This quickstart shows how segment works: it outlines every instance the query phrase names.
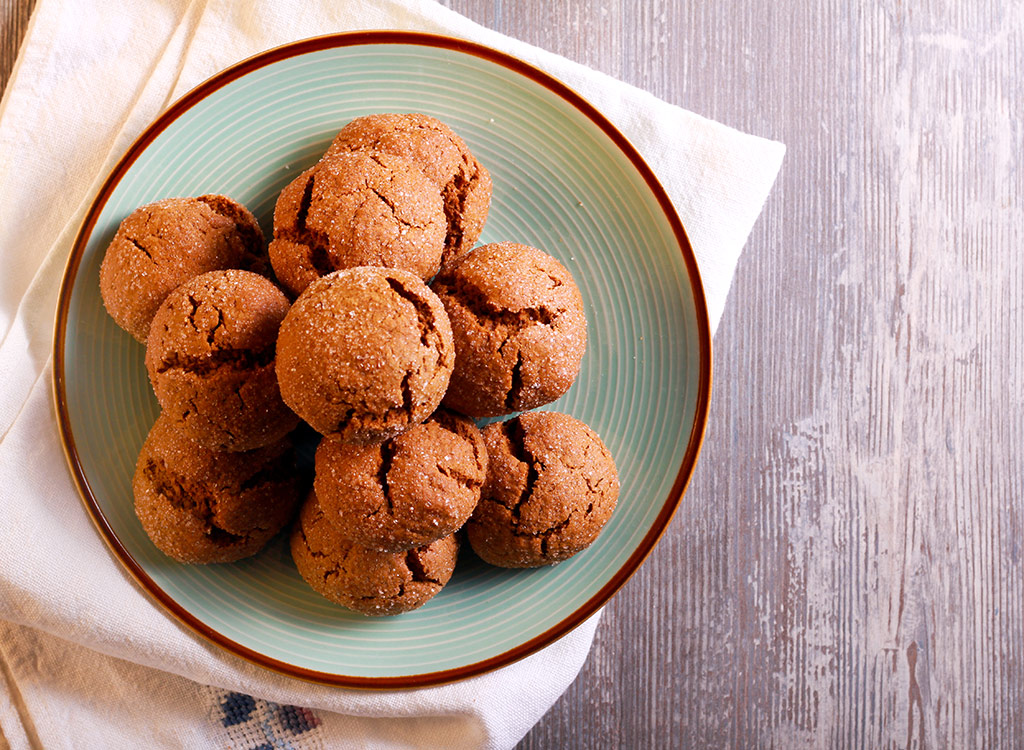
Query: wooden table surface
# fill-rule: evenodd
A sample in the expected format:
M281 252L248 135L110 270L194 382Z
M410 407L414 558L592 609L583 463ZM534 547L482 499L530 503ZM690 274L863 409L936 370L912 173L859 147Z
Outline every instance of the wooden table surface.
M592 66L711 119L788 144L783 170L745 249L715 342L715 381L705 445L693 482L669 530L646 564L607 607L589 659L577 681L523 741L521 748L1020 748L1024 747L1024 332L1024 84L1024 4L1018 0L837 2L746 0L602 0L450 0L449 6L484 25ZM6 83L34 0L0 0L0 86Z

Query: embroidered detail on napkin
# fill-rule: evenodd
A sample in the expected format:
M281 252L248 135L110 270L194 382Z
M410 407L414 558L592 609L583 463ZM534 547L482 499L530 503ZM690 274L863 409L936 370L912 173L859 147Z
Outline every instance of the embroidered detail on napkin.
M209 718L223 734L224 747L234 750L321 750L324 746L320 728L322 721L313 710L291 705L284 705L255 698L245 693L204 686L203 691L209 706Z

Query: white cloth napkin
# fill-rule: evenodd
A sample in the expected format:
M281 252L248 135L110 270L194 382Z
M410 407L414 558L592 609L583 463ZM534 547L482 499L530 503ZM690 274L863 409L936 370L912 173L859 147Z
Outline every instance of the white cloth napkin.
M714 123L578 64L490 31L429 0L127 0L39 0L10 85L0 106L0 440L0 746L25 747L216 747L508 748L519 740L573 680L586 658L597 624L597 616L541 652L496 672L451 685L395 692L350 691L301 682L261 669L216 648L177 624L143 593L110 555L87 517L67 470L55 423L50 350L58 287L70 246L99 184L134 138L166 105L218 70L269 47L319 34L371 28L418 30L466 38L515 55L564 81L603 111L635 145L662 181L686 226L701 268L713 330L720 318L737 259L779 170L785 147Z

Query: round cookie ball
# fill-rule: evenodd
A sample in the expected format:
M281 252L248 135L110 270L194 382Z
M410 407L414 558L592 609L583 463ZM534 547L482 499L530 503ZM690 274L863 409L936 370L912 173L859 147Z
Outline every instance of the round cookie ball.
M448 313L456 346L456 364L443 405L475 418L498 416L541 406L559 398L575 381L586 346L586 322L581 295L569 271L554 258L538 249L516 243L504 242L481 246L435 280L432 286Z
M333 440L322 440L316 452L314 488L324 512L343 537L361 546L394 552L425 545L452 534L462 527L475 508L486 476L487 456L480 430L469 420L441 409L424 422L395 437L375 445L356 446Z
M350 122L336 136L324 158L355 151L369 151L393 154L414 163L441 190L447 226L442 268L449 266L472 249L479 238L486 221L492 193L492 182L489 172L472 154L464 141L444 123L432 117L418 113L400 114L386 113L360 117Z
M441 302L419 278L406 270L361 267L334 272L313 282L294 303L280 328L277 352L277 373L283 400L312 427L325 436L353 443L379 442L396 435L425 420L436 410L448 384L455 358L450 325Z
M139 455L133 480L135 511L146 533L160 550L179 562L190 563L230 562L254 555L290 521L302 497L296 472L294 450L289 439L253 451L231 453L208 450L187 439L167 415L161 415L150 431Z
M381 153L346 153L318 163L291 182L280 194L274 211L274 237L268 250L277 279L296 296L314 280L336 270L360 266L376 266L405 269L425 280L431 278L439 270L447 226L440 191L414 165L399 157Z
M291 536L291 553L299 573L314 590L331 601L367 615L393 615L420 607L437 594L450 579L457 559L458 543L454 534L427 545L396 553L389 553L362 547L345 540L325 515L314 491L303 505Z
M586 548L595 540L614 510L619 491L619 483L613 458L597 434L581 422L567 415L551 412L531 412L505 422L488 425L483 431L489 458L488 476L478 505L466 527L469 542L477 555L490 564L510 568L536 567L562 561Z
M249 450L278 441L297 426L300 420L282 401L275 371L275 351L278 329L290 306L285 294L264 276L241 270L210 271L186 282L168 296L155 316L147 344L145 363L156 396L167 417L175 422L186 436L209 449L233 451Z
M142 343L146 343L152 318L167 295L182 283L204 272L229 268L241 268L267 274L269 267L262 233L255 218L245 207L229 198L221 195L204 195L199 197L174 198L163 200L138 208L122 221L105 253L100 270L100 291L106 309L118 325Z

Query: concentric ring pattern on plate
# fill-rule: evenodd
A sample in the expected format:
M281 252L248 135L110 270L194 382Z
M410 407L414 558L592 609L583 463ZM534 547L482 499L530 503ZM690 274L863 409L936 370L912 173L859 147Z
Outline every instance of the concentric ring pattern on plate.
M58 401L64 403L68 449L94 515L138 576L193 627L251 658L294 673L344 684L372 684L417 675L460 676L528 652L593 610L639 563L669 518L691 468L703 428L710 370L706 315L688 248L637 166L606 131L542 77L505 64L496 53L482 54L432 38L382 42L363 34L363 43L327 42L281 54L205 91L133 152L104 192L76 249L63 294L59 336ZM276 195L295 175L318 158L339 128L355 116L384 111L419 111L438 117L460 134L494 177L494 197L482 241L515 240L546 249L571 269L587 305L589 345L580 376L568 394L548 408L571 413L599 431L617 460L622 488L619 508L593 547L562 565L527 572L492 569L465 552L451 583L426 607L394 618L371 619L347 612L312 593L294 570L284 538L253 559L226 566L179 566L168 560L147 540L132 511L131 479L137 452L158 411L143 367L143 347L119 330L104 312L97 288L103 251L122 219L139 205L170 196L225 193L249 205L269 234Z

